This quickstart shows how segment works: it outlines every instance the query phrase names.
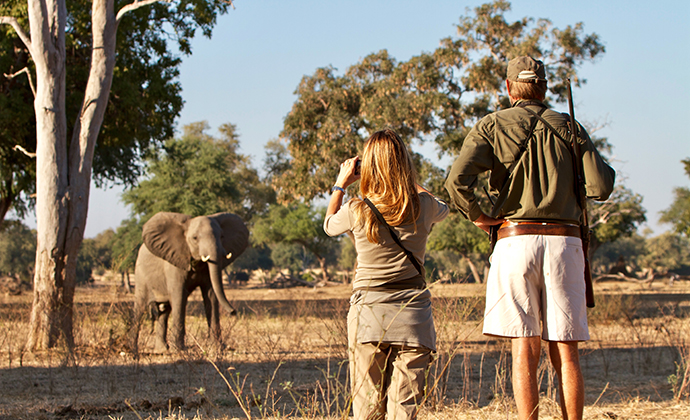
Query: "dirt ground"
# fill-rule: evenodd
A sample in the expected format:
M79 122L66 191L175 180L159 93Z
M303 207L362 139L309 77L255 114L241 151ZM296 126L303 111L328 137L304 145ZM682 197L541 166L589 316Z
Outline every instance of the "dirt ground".
M200 419L305 417L310 418L342 418L348 415L345 323L350 287L345 285L313 288L266 289L252 283L225 291L240 313L235 318L222 314L224 348L216 348L208 338L198 291L188 306L186 352L171 354L153 354L150 330L143 331L139 342L143 350L137 359L124 346L125 319L133 299L112 282L77 289L75 308L76 356L70 360L62 350L31 354L24 351L31 295L0 297L0 419ZM586 386L586 419L690 419L689 397L675 398L673 384L683 377L683 363L690 361L690 281L666 281L643 284L608 281L595 285L597 307L589 311L591 340L581 345L581 360ZM435 380L432 393L419 418L425 419L516 419L510 383L510 358L507 340L487 338L481 334L484 286L474 284L432 285L438 340L438 358L432 368ZM559 418L554 373L546 362L539 369L542 396L541 418Z

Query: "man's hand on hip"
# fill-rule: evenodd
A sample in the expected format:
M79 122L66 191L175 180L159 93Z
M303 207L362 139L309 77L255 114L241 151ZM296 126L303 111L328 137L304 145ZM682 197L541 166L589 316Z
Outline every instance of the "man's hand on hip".
M484 230L488 235L490 231L490 226L497 225L502 223L506 220L502 218L494 218L482 213L480 217L473 221L474 225Z

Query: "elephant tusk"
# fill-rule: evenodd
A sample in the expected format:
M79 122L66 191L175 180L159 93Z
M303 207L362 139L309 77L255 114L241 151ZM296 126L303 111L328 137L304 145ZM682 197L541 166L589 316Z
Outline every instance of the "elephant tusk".
M231 259L232 255L233 255L231 251L230 253L229 253L226 255L226 259L229 259L227 260Z
M210 255L205 255L207 256L202 256L201 260L204 262L208 262L210 259Z

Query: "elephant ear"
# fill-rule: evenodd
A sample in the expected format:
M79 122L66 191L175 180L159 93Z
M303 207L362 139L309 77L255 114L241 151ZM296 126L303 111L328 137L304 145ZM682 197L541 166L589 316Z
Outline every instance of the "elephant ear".
M221 227L223 234L221 241L226 253L232 253L231 259L224 259L223 267L227 266L244 252L248 245L249 232L245 224L241 218L235 214L229 213L218 213L208 217L216 221Z
M144 243L151 253L158 257L163 259L181 269L186 270L190 269L191 254L185 236L186 226L191 217L183 214L166 212L159 212L144 224L142 235Z

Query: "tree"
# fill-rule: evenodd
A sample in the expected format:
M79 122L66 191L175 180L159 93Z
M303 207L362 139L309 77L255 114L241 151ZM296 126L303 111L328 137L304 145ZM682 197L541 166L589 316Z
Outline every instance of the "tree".
M31 196L35 191L35 165L30 150L35 150L35 120L33 116L33 87L28 65L29 57L25 47L11 28L0 24L0 77L0 224L12 207L19 218L24 218L32 200ZM22 0L8 0L0 4L0 16L7 14L27 16L27 4Z
M6 220L0 223L0 275L18 276L22 282L29 283L33 272L33 265L36 247L36 233L30 229L18 220Z
M177 28L186 16L172 16L165 6L154 6L155 17L148 9L132 13L118 24L119 34L115 47L116 55L111 91L93 158L93 177L97 185L112 182L133 185L141 174L141 161L151 146L173 136L174 120L182 108L181 88L177 79L181 59L166 46L170 37L162 30L167 21ZM35 191L35 160L30 157L36 149L35 118L32 111L34 96L32 82L34 67L28 50L10 26L3 25L0 30L8 34L0 43L0 110L0 176L3 181L0 190L0 215L11 206L21 217L34 203L32 195ZM65 59L68 70L65 76L65 110L67 121L75 121L79 115L89 74L93 41L91 35L91 0L74 0L67 3L67 21L65 31ZM5 0L0 7L0 15L12 15L22 24L27 20L28 12L26 0ZM72 126L67 125L67 139L73 138ZM181 51L190 53L185 41Z
M163 148L157 153L153 153L147 160L146 179L124 193L122 198L144 222L158 212L163 211L183 213L193 217L221 212L232 212L237 214L247 222L266 211L268 204L274 201L274 193L270 187L261 182L257 170L251 167L250 158L239 153L239 137L233 124L224 124L219 129L222 138L215 138L204 133L209 128L207 122L199 122L184 126L182 138L166 140Z
M641 204L642 198L639 194L635 194L622 185L616 185L613 192L606 202L596 202L588 200L589 222L591 230L589 254L591 258L603 243L613 242L622 237L629 237L636 231L638 226L646 221L645 211Z
M95 268L100 275L107 269L110 268L112 259L112 249L111 244L115 233L112 229L108 229L98 234L95 238L90 238L84 239L80 248L77 262L76 277L76 281L81 284L93 281L93 271Z
M489 250L489 241L487 235L481 230L476 227L457 212L453 212L443 221L434 227L429 237L427 249L439 251L450 249L457 253L462 257L469 267L476 282L483 282L483 277L480 273L475 262L478 259L487 259Z
M612 268L616 271L625 274L631 274L639 268L638 261L645 253L646 241L645 237L637 233L627 236L622 236L613 241L602 243L596 254L593 256L592 263L593 270L603 273L611 273Z
M252 231L252 243L259 245L268 244L289 243L298 244L315 256L322 271L322 277L324 281L330 281L330 275L328 271L328 264L333 255L337 240L326 235L323 229L323 224L325 213L325 209L316 210L300 201L286 206L274 204L270 208L266 215L256 222Z
M674 200L669 208L661 212L660 222L665 223L670 223L676 232L690 238L690 189L683 187L678 187L674 189ZM690 158L680 161L684 164L686 175L690 178Z
M229 5L221 0L181 0L177 3L155 4L157 0L144 0L126 4L115 13L115 0L92 0L91 22L69 18L65 0L28 0L28 34L21 16L1 16L0 23L10 24L28 51L36 71L36 92L34 102L36 125L36 207L38 243L34 284L34 296L27 349L34 350L54 347L61 337L70 350L74 347L72 316L77 254L83 238L92 171L94 164L94 153L115 74L127 70L127 63L116 69L116 38L118 26L127 13L134 12L148 35L171 28L165 35L176 39L182 52L189 53L189 42L198 27L208 36L219 12L224 13ZM69 64L66 48L67 29L84 23L92 39L81 38L76 43L85 42L90 55L86 84L74 88L85 93L79 103L71 134L67 124L67 94L68 88L66 76ZM136 58L155 61L168 59L166 38L148 36L135 41L152 47L148 56ZM171 110L161 110L163 115Z
M668 232L656 237L648 239L646 245L646 253L640 257L640 265L644 267L651 268L662 273L666 273L670 270L677 269L684 265L690 265L690 241L688 237Z
M290 157L283 175L272 180L282 202L294 197L309 199L326 194L342 160L357 154L368 134L385 126L392 126L410 146L416 141L434 140L442 153L456 154L471 126L481 117L509 103L504 83L507 61L515 56L527 54L541 57L547 65L551 96L556 102L565 100L566 77L574 78L576 87L585 81L577 77L576 70L582 63L596 59L605 51L595 34L584 34L582 22L564 29L551 28L551 22L545 19L524 18L515 22L506 22L504 13L510 9L510 3L498 0L475 8L473 16L462 17L457 27L459 36L441 40L441 45L435 51L418 55L405 62L398 62L384 50L367 56L360 62L348 68L344 75L338 76L332 67L317 69L313 75L304 77L295 92L298 97L285 121L281 137L286 141Z
M234 261L231 267L232 271L250 271L258 269L266 270L270 270L273 266L271 251L267 246L250 246Z
M136 217L131 217L121 222L109 244L111 251L111 268L116 272L120 273L122 278L122 282L127 292L130 292L129 274L134 272L138 251L142 243L142 234L143 222Z

